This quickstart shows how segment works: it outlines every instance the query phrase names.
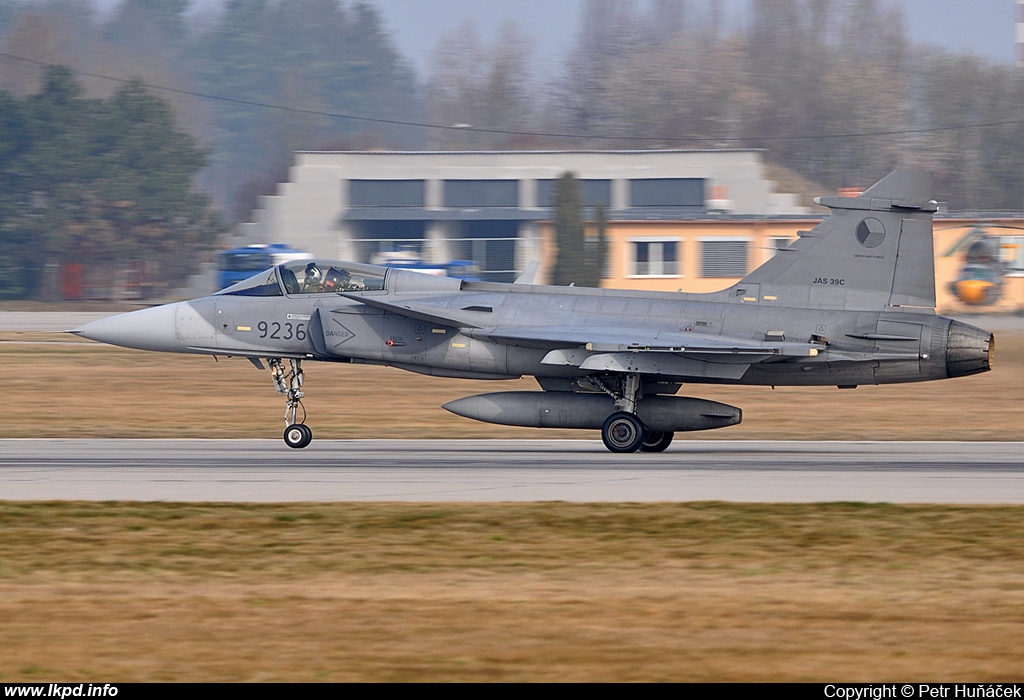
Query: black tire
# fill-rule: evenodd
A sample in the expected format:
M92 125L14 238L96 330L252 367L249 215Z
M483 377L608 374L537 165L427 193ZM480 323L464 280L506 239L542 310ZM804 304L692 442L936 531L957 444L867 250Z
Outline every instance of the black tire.
M300 449L309 445L312 439L312 432L310 428L304 424L292 424L286 428L283 436L285 444L294 449Z
M661 452L665 451L672 441L674 436L674 432L669 431L665 432L648 432L638 450L645 452Z
M645 429L641 421L633 414L621 411L611 414L605 421L602 428L602 439L607 449L614 453L631 453L639 449L644 440Z

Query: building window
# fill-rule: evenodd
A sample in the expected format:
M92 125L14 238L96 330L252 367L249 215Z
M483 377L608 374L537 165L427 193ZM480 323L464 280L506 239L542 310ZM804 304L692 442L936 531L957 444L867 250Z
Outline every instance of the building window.
M657 240L631 240L633 266L631 276L679 276L679 264L680 242L676 240L655 239Z
M518 206L518 180L444 180L444 206L454 208L509 208Z
M749 238L736 238L720 237L701 240L701 276L706 278L733 277L742 277L747 274L749 263L748 251L749 245Z
M659 179L634 179L630 181L631 199L631 206L636 208L645 207L704 207L704 200L705 180L698 178L661 178Z
M610 208L611 200L611 181L607 179L578 179L584 207L595 207L600 204ZM555 207L554 193L557 180L547 179L538 179L537 184L537 207L550 208Z
M350 180L349 185L349 193L350 207L423 207L425 199L425 184L423 180Z
M1024 271L1024 236L1004 236L1001 240L1000 248L1001 254L1001 259L1006 265L1009 272L1014 276L1020 276Z
M767 259L774 257L778 251L786 248L791 244L791 239L787 237L769 237L769 247Z

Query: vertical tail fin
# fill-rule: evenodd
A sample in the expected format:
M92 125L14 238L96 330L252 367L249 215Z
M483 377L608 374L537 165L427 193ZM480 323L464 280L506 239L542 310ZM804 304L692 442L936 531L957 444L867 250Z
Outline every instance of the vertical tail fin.
M819 197L815 201L831 209L830 215L811 231L800 232L800 238L741 281L737 287L760 285L760 294L776 295L779 304L854 310L876 310L905 307L918 309L935 307L935 294L932 219L937 204L931 200L931 177L923 173L896 170L856 197Z

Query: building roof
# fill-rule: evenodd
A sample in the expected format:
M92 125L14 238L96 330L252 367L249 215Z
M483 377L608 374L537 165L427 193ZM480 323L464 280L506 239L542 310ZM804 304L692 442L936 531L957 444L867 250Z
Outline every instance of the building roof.
M436 156L441 155L501 155L505 156L522 154L527 155L590 154L611 154L634 155L712 153L737 153L764 152L768 149L758 148L722 148L718 149L612 149L608 150L596 149L529 150L464 150L442 151L354 150L303 150L293 151L297 154L318 154L373 155L399 155L403 156L422 155Z

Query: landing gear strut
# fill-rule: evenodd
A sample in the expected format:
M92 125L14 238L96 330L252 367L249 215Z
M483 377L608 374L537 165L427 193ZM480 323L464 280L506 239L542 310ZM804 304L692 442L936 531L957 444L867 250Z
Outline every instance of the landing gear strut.
M602 440L608 450L617 453L629 453L637 451L641 446L648 431L636 414L636 405L642 394L640 375L636 373L630 373L621 378L619 392L613 392L606 389L615 399L615 411L605 421L602 428Z
M674 432L652 432L636 415L637 404L642 396L641 376L637 373L630 373L621 377L618 391L613 391L601 380L595 377L590 378L589 384L611 395L615 400L615 411L605 421L602 427L602 441L608 450L615 453L631 453L638 450L646 452L660 452L665 450L673 440Z
M283 362L280 358L269 358L268 362L270 366L271 376L278 392L286 395L287 402L285 414L286 428L284 434L284 441L289 447L299 449L308 446L312 439L312 430L304 424L305 416L305 410L301 401L305 393L301 390L303 383L304 373L301 367L301 359L289 359L290 368L286 369ZM302 408L302 416L300 421L298 410Z

